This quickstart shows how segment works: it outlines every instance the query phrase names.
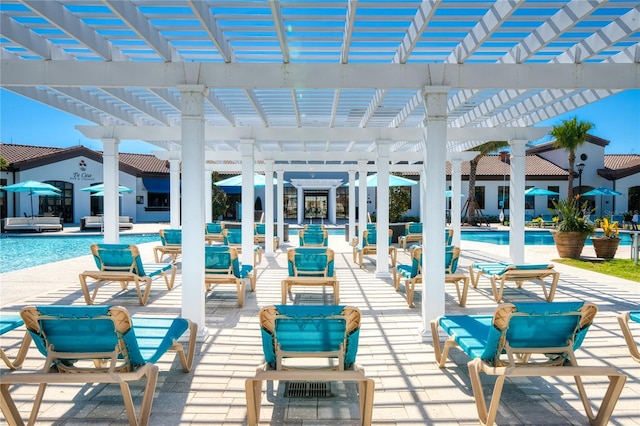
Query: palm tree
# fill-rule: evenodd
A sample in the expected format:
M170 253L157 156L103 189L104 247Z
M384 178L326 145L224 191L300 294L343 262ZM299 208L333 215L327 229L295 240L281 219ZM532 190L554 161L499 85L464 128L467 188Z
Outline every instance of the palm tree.
M472 151L479 151L480 153L470 161L469 186L467 210L468 222L472 225L477 225L476 212L478 209L478 204L475 195L475 188L477 167L480 159L485 156L500 149L508 146L508 141L490 141L472 149Z
M0 156L0 170L4 170L8 169L9 165L9 163L4 157Z
M592 122L580 121L575 116L569 119L562 120L560 124L553 127L549 134L556 139L553 145L557 148L564 148L568 153L568 169L569 173L568 180L568 187L567 198L573 198L573 192L574 169L575 161L575 153L578 148L585 143L588 137L588 132L592 130L595 126Z

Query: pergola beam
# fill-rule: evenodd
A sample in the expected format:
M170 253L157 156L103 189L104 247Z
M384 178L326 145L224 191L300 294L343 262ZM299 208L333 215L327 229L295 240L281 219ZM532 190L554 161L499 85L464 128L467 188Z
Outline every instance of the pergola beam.
M640 63L626 64L597 63L569 64L534 63L518 64L372 64L355 63L349 64L313 64L301 63L279 64L171 62L173 63L72 61L27 61L1 60L0 67L3 71L2 86L31 86L70 87L173 88L186 84L198 84L214 88L237 88L251 90L258 88L334 89L338 88L365 89L384 87L388 89L411 89L440 86L458 89L541 89L550 88L574 90L587 88L596 89L632 89L640 87Z

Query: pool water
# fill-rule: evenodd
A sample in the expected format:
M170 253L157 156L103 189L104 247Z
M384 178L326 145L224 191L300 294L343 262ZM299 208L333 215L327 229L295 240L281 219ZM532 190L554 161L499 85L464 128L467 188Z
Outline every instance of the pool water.
M466 241L471 241L488 243L500 245L509 245L509 231L461 231L461 240ZM525 231L525 245L554 245L554 241L551 232L547 231ZM621 241L619 245L631 245L631 238L627 235L620 234ZM585 245L592 245L590 238L587 238ZM602 233L596 233L595 236L602 236Z
M24 236L16 237L8 236L0 238L0 273L18 270L49 263L91 254L89 246L94 243L104 243L103 235L61 236L57 236ZM141 244L151 242L160 242L158 234L136 234L134 235L122 235L118 238L120 243L129 244Z

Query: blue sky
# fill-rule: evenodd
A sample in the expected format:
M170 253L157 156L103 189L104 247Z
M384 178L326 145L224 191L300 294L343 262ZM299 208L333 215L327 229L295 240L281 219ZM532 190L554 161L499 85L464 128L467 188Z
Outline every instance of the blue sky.
M92 123L40 103L25 98L0 88L0 142L41 146L68 147L80 144L99 151L103 148L99 141L87 139L75 129L75 125L94 125ZM606 154L640 154L640 89L623 92L540 124L551 126L569 117L576 116L581 120L589 121L595 124L593 135L609 140L610 144L606 149ZM140 141L120 141L120 151L131 153L148 153L159 148ZM541 141L548 141L548 137Z

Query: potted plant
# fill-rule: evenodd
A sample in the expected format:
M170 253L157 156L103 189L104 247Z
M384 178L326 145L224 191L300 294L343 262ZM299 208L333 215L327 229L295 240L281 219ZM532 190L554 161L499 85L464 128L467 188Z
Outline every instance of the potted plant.
M552 232L554 240L558 253L561 258L572 258L576 259L580 257L587 236L592 235L594 231L594 224L584 219L586 214L592 213L588 211L588 202L586 201L580 206L578 200L578 195L577 197L553 201L554 208L552 209L557 217L556 228Z
M606 218L601 219L601 225L604 235L602 236L592 236L591 238L597 258L611 259L615 256L619 243L620 243L618 222L612 222Z

